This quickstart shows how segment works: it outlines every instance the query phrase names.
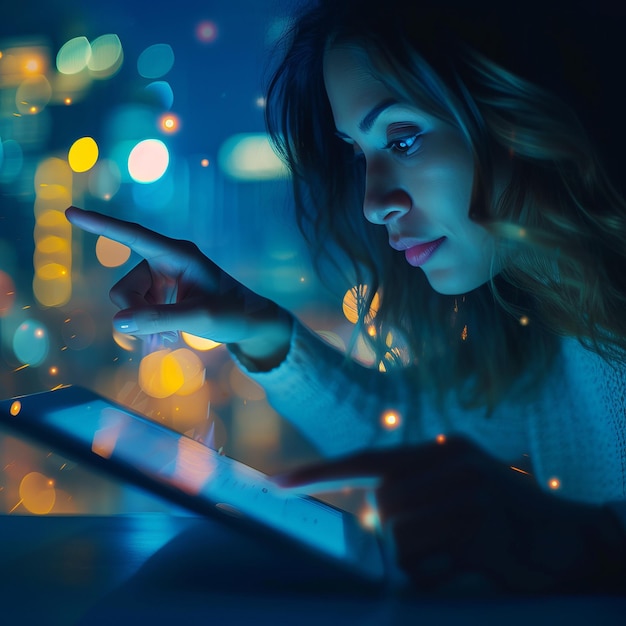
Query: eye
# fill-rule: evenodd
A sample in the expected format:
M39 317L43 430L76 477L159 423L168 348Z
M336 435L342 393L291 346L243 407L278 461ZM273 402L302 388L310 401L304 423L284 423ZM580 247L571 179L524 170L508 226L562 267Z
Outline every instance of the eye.
M422 132L416 132L416 133L390 140L384 148L393 152L401 154L405 156L410 156L416 153L421 145Z

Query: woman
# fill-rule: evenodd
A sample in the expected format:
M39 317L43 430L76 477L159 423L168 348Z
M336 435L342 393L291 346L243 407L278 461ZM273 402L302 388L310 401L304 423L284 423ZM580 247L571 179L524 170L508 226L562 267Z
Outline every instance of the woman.
M357 329L371 342L380 367L366 369L321 342L278 306L249 291L206 259L193 244L174 241L143 228L73 208L67 211L72 224L126 243L146 258L111 291L122 311L114 317L117 330L141 334L183 329L228 344L241 367L265 387L270 402L330 457L369 449L276 479L287 485L374 475L380 481L375 493L382 528L402 570L422 589L438 589L475 576L504 591L624 591L626 574L626 324L621 312L626 299L625 202L609 182L575 113L559 98L506 66L524 65L519 43L508 40L505 24L491 14L473 15L456 6L430 11L416 3L321 0L303 12L288 35L284 58L270 83L267 126L292 173L298 219L321 272L342 270L348 285L365 284ZM388 430L381 417L391 409L399 416L400 427ZM530 458L530 472L511 471L525 458ZM376 315L371 311L375 293L381 301Z

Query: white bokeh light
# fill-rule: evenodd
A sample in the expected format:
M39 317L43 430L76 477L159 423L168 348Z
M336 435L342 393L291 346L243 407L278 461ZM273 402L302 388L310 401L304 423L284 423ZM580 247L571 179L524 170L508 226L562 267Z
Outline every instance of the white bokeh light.
M142 183L151 183L160 179L167 170L169 163L169 152L166 146L162 141L155 139L148 139L138 143L132 150L128 158L128 170L131 177L135 182Z

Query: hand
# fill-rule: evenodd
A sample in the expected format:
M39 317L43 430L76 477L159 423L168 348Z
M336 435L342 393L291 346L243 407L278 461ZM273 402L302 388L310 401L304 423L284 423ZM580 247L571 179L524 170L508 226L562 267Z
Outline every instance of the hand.
M623 591L626 558L623 530L607 509L564 500L544 491L528 476L512 470L466 439L453 437L442 443L366 452L297 470L275 478L279 486L294 487L314 483L343 482L343 488L363 477L380 479L375 496L384 537L391 545L398 564L419 590L459 590L469 578L488 581L490 590L510 592L530 592Z
M152 334L182 330L217 342L237 344L244 353L260 360L282 358L287 351L291 329L291 317L274 303L245 287L211 261L191 242L172 239L135 224L71 206L65 213L71 223L89 232L104 236L127 246L145 258L112 288L110 294L112 301L122 310L114 316L114 326L120 332L139 335Z

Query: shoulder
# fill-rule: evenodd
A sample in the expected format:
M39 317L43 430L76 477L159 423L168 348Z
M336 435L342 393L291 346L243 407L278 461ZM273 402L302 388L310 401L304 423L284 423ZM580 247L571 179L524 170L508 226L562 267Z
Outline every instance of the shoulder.
M585 346L577 338L564 338L561 343L562 368L571 386L583 393L592 394L605 399L611 405L620 404L626 408L626 355L621 358L608 358Z

